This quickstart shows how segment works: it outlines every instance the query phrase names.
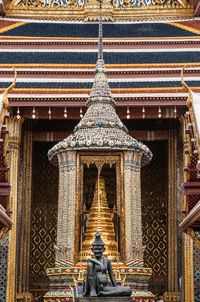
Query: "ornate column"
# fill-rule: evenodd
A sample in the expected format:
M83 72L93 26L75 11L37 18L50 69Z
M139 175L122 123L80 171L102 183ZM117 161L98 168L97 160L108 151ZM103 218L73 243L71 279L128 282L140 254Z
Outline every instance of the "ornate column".
M18 277L19 275L17 290L17 298L25 299L25 301L31 300L32 296L29 291L29 279L30 257L30 242L31 220L31 206L32 184L32 131L26 131L24 135L23 143L23 151L20 163L21 171L20 180L21 178L20 185L21 189L19 210L18 213L18 248L19 253L18 257L19 261L18 268L19 268Z
M61 264L62 263L66 263L66 261L74 262L74 243L75 221L75 205L76 183L76 151L69 151L67 152L58 154L59 172L59 189L58 212L57 240L57 245L55 246L56 256L56 262Z
M16 251L17 229L17 218L18 196L18 171L19 153L21 137L21 130L23 119L18 119L15 117L11 117L8 122L9 138L10 160L10 181L11 185L10 200L10 209L12 210L12 214L11 219L13 220L14 224L9 234L9 242L8 261L7 284L7 295L6 302L14 302L16 295Z
M143 265L143 255L145 247L142 246L142 233L141 210L141 177L140 173L141 169L141 159L142 155L139 153L131 151L125 151L124 154L124 181L125 203L125 234L126 256L126 263L132 262L136 265Z
M185 297L185 302L193 302L194 300L194 278L193 259L193 241L191 237L189 235L185 234L184 235L184 274L185 278L184 279Z
M164 296L164 301L170 301L168 302L175 301L180 301L180 293L178 283L179 282L178 277L178 248L177 244L178 228L178 215L177 211L178 205L178 186L179 186L177 178L179 176L177 172L177 129L169 129L168 152L168 210L168 281L167 292Z

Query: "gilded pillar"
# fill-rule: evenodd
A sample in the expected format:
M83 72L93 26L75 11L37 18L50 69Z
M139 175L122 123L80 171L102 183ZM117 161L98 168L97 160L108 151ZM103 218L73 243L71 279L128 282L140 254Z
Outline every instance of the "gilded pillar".
M136 265L143 265L143 255L145 247L143 247L142 242L142 232L141 209L141 177L140 173L141 169L141 154L136 152L130 151L126 151L124 154L124 177L125 211L125 234L126 256L126 263L132 262Z
M31 295L29 292L29 279L30 257L30 243L31 221L31 206L32 184L32 131L26 131L24 135L23 143L23 152L20 164L21 170L21 193L20 200L21 204L19 208L19 220L18 224L20 227L18 233L20 237L18 241L19 249L18 247L19 252L18 259L19 257L18 287L17 298L22 298L26 300L31 299Z
M178 271L178 247L177 243L178 229L178 192L177 188L179 184L178 183L177 162L177 129L169 129L168 152L168 185L168 243L168 278L167 293L164 294L164 301L180 301L180 294L178 282L179 282Z
M184 235L184 274L185 278L184 279L185 297L185 302L194 302L194 278L193 259L193 241L191 237L189 235L185 234Z
M18 119L15 117L11 117L8 122L9 138L10 162L10 178L11 188L9 206L12 211L11 219L13 220L14 224L9 234L9 242L8 261L7 284L7 293L6 302L14 302L16 297L16 251L17 229L17 218L18 196L18 173L19 153L21 137L21 130L23 119Z
M76 184L76 152L72 151L67 152L58 154L59 172L59 189L58 212L57 239L57 243L55 247L56 257L56 264L65 264L67 261L74 262L74 244L75 222L75 206Z

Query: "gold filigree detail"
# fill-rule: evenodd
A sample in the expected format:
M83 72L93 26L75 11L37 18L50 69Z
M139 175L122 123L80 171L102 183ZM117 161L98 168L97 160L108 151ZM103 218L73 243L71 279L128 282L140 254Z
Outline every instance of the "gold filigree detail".
M29 281L30 259L30 240L31 236L30 234L31 226L30 228L31 220L31 207L32 185L32 131L25 131L24 138L23 151L23 155L22 162L23 160L22 171L22 179L24 180L22 183L20 201L21 199L21 210L23 214L21 218L21 232L19 236L21 237L20 246L18 242L17 248L19 249L19 270L18 275L19 273L18 286L18 293L17 298L24 298L28 300L26 301L31 301L31 295L29 292Z
M177 254L177 186L180 184L177 184L177 165L176 167L177 161L177 133L175 129L170 129L169 133L168 152L168 170L169 172L168 177L169 181L168 188L168 292L178 292L178 282L177 261L178 261Z
M119 165L119 158L115 156L116 157L112 156L81 156L81 162L82 164L86 164L88 168L92 165L94 164L97 168L100 172L104 164L108 164L110 167L111 168L114 164Z
M0 229L0 242L3 241L3 240L8 233L9 232L9 228L8 227L4 227Z
M187 231L186 232L191 238L195 243L198 249L200 249L200 240L195 233L195 231L191 228L187 228Z
M21 128L23 119L16 119L15 117L9 119L8 127L9 133L9 140L15 144L15 148L10 148L11 153L10 151L11 184L10 202L9 207L13 210L12 219L14 224L9 234L9 240L8 263L7 286L7 293L6 302L15 302L15 290L16 292L15 283L15 278L17 265L16 262L16 255L17 249L16 251L17 235L17 220L18 198L18 174L19 150L19 146L21 139Z
M14 0L6 5L6 16L19 16L32 18L49 19L60 19L92 21L98 20L99 16L99 4L97 0L93 1L89 0L37 0ZM155 19L164 16L170 18L180 16L193 16L194 12L193 6L184 0L131 0L115 0L111 1L105 0L103 3L102 8L103 20L115 21L128 20L133 20L138 17L141 18L147 18L152 19L152 16L155 16Z
M184 280L185 296L185 301L194 301L194 281L193 254L193 242L191 238L191 237L186 234L184 234L184 264L185 276Z
M1 131L4 121L5 117L9 104L8 97L8 93L14 88L16 83L17 73L14 67L13 68L15 74L13 82L4 92L1 96L0 99L0 134L1 136Z
M184 88L186 88L189 94L188 101L187 99L187 104L188 108L190 108L192 104L193 99L192 92L192 91L189 87L185 82L183 78L183 73L185 69L185 66L181 71L181 82Z

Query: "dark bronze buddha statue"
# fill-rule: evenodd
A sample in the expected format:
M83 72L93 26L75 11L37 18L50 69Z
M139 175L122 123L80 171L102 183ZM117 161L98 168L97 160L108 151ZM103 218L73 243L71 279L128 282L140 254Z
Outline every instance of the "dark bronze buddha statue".
M91 258L88 260L87 273L86 296L93 297L98 297L96 296L105 297L128 296L131 296L132 292L131 288L127 287L117 286L114 276L110 259L102 257L104 250L105 252L104 242L102 241L100 233L97 232L95 235L95 239L92 245L92 250L96 258ZM111 283L110 287L107 277L108 272Z

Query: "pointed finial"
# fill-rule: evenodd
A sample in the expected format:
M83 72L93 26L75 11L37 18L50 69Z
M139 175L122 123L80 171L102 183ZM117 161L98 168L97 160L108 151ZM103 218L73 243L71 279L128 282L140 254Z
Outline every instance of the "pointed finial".
M102 0L99 0L100 8L99 23L99 37L98 52L98 59L103 59L103 39L102 24Z
M184 66L183 69L181 71L181 82L184 88L186 88L188 90L189 96L187 102L187 106L190 107L192 103L193 98L192 91L189 87L185 82L183 78L183 75L185 68Z

